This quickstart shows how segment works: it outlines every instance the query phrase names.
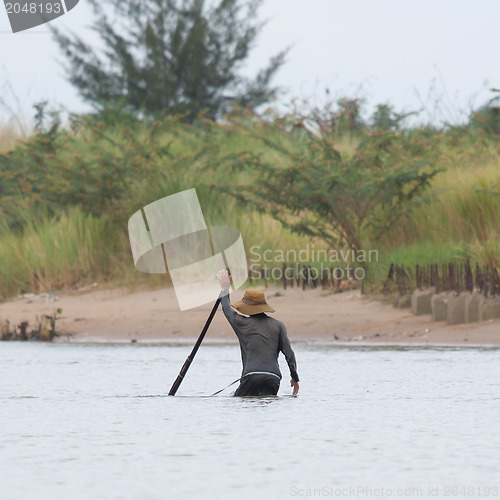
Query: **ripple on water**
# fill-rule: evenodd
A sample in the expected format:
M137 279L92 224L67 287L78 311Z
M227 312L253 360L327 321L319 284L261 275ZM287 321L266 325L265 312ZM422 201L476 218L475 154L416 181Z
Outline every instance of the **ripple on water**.
M40 345L28 344L21 349L2 344L2 353L7 362L0 364L2 421L0 498L36 498L164 498L167 490L171 498L215 498L289 498L293 489L362 484L390 488L439 484L495 484L500 445L499 418L500 371L499 350L487 349L344 348L296 346L301 386L299 397L291 397L286 363L280 363L284 377L278 398L233 398L232 388L216 396L209 396L236 378L242 368L238 346L202 346L176 397L166 396L190 347L146 346L136 349L129 346Z

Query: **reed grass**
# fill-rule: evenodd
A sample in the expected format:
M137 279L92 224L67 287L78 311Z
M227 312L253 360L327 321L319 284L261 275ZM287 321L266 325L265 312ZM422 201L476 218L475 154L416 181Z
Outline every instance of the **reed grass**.
M90 280L105 280L112 276L113 261L120 249L117 233L106 216L99 218L83 213L77 208L73 208L66 212L52 219L46 215L26 216L22 234L15 234L3 225L0 243L0 273L2 280L0 291L4 297L10 294L29 292L38 292L63 288L81 286Z
M308 244L318 249L326 248L323 242L291 233L269 215L258 213L213 190L213 186L228 176L234 176L234 182L251 181L251 174L219 169L210 170L207 166L245 151L258 151L265 161L287 163L276 148L268 147L263 138L292 151L300 152L307 142L307 132L281 121L255 123L251 121L216 125L202 122L194 126L184 126L173 118L155 127L139 123L129 126L103 124L100 131L84 126L74 135L61 136L56 155L58 164L78 168L79 164L100 155L110 161L135 161L141 174L131 179L122 198L110 200L106 210L89 213L78 206L67 206L51 214L28 208L22 213L22 229L12 229L3 217L0 221L0 296L6 298L23 292L68 289L95 282L118 285L158 287L168 283L168 277L144 274L135 270L130 251L126 222L131 214L143 206L164 196L195 187L208 225L232 225L241 231L249 259L252 247L258 247L258 252L305 248ZM379 251L380 260L369 265L374 284L383 282L391 262L408 265L445 262L468 257L500 267L500 196L494 193L500 192L500 144L488 136L462 131L438 134L418 130L412 133L411 144L419 154L446 168L433 181L429 189L397 224L379 241L364 244ZM0 130L0 154L10 151L26 138L4 125ZM337 148L347 154L354 151L360 138L336 137ZM151 158L142 158L143 151L154 151Z
M12 151L19 142L27 138L25 135L16 130L15 126L11 123L6 123L4 124L0 124L0 154L4 154Z
M500 156L496 155L483 165L455 166L437 176L428 192L419 201L419 205L384 237L384 246L394 246L394 242L404 245L411 245L420 241L430 241L438 244L442 242L481 242L490 238L491 232L500 230L500 197L494 193L500 187Z

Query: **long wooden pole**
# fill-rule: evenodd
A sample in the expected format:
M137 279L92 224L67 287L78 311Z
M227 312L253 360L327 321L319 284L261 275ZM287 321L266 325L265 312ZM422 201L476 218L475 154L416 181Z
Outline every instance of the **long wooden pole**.
M214 305L201 333L190 354L187 358L182 367L168 394L170 397L175 395L195 356L202 342L221 301L221 296L219 296Z

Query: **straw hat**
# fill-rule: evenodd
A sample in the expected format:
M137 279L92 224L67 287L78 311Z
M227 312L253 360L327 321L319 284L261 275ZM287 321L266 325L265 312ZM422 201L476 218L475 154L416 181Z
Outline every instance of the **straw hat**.
M244 314L249 315L253 315L265 312L276 312L273 308L267 304L266 299L264 293L258 290L250 289L245 291L243 299L231 305L235 308L235 309Z

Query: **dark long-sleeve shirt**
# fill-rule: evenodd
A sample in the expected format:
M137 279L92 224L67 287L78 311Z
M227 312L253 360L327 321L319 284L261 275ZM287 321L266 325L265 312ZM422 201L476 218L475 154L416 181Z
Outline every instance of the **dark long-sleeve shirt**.
M292 379L298 382L299 378L297 373L295 356L289 341L285 325L281 322L263 313L247 317L238 314L231 308L229 295L224 295L221 302L223 311L239 340L243 365L242 376L250 372L263 371L273 373L281 377L278 361L279 351L283 352L289 367Z

